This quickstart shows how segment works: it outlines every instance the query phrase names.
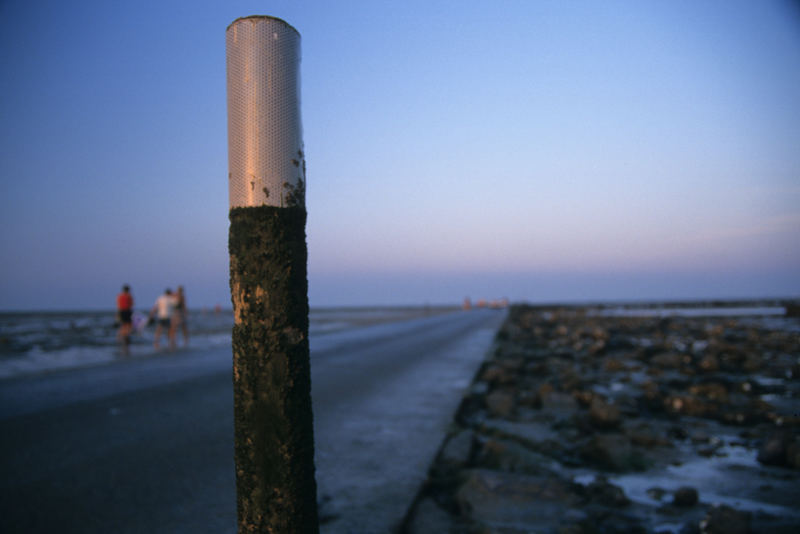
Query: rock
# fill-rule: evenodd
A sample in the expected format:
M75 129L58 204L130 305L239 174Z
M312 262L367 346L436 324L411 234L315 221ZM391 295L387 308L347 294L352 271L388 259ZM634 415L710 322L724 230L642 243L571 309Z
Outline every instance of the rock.
M481 376L482 380L490 384L495 385L512 384L516 381L516 377L513 373L509 371L507 367L503 365L495 363L488 366Z
M787 466L796 469L800 469L800 440L796 436L793 441L788 444L786 452L786 460Z
M567 524L558 527L556 534L587 534L587 530L578 524Z
M749 352L746 357L744 362L742 364L742 370L747 373L755 373L760 370L764 367L764 361L760 354L753 352Z
M601 505L616 508L627 506L631 502L621 488L608 482L606 478L602 476L596 476L593 482L586 487L586 494L590 501Z
M689 395L674 395L664 399L664 405L666 410L675 414L682 414L695 417L703 417L716 418L719 412L719 408L714 404L705 401L699 398Z
M720 350L716 353L719 360L721 369L727 372L736 373L741 373L743 370L743 366L749 355L744 350L733 345L723 345L717 348Z
M609 335L608 330L599 326L594 326L592 329L591 335L594 339L599 340L605 340L609 339Z
M588 408L591 404L592 400L596 394L590 390L584 390L582 391L576 391L572 394L574 399L578 402L580 406Z
M409 534L438 534L450 532L453 526L453 521L448 513L440 507L431 498L425 498L414 507L414 512L412 517L405 532Z
M583 533L585 534L648 534L651 532L642 524L641 519L631 514L627 514L616 512L612 510L605 509L600 511L593 511L589 519L580 524L587 526Z
M528 389L522 389L518 391L516 399L517 407L520 408L534 408L538 409L540 406L540 400L538 396L535 392Z
M489 383L482 381L477 381L471 386L470 393L475 396L483 396L487 394L489 390Z
M589 354L594 355L600 355L604 353L607 343L606 339L598 339L591 343L588 349Z
M469 462L472 450L474 438L473 432L466 430L462 430L448 439L440 454L439 460L444 463L450 466L460 466Z
M673 496L673 503L675 506L686 507L694 506L698 503L699 499L697 490L692 487L685 486L677 489Z
M751 516L750 512L738 511L726 505L720 505L711 509L708 515L701 523L701 532L709 534L746 534L750 533L750 526Z
M639 424L628 429L625 432L631 442L635 445L649 448L653 448L659 446L672 446L670 441L661 436L649 423L640 423Z
M549 449L553 447L561 441L560 435L547 424L532 422L518 422L494 419L490 419L483 422L480 426L481 431L486 434L510 439L529 446L535 449L545 447Z
M515 401L513 392L506 390L495 390L486 396L485 401L489 412L491 416L504 418L508 417L513 413L515 406Z
M643 392L641 398L641 402L644 407L650 410L659 411L663 409L665 404L663 396L657 383L651 380L649 380L640 386Z
M684 355L677 353L661 353L652 357L650 361L651 365L667 369L678 369L684 362Z
M631 340L628 336L615 334L610 336L606 344L606 349L608 352L617 351L629 351L636 348L636 346Z
M621 420L619 407L606 402L597 395L591 401L589 413L591 423L595 426L602 429L611 429L619 426Z
M719 369L719 360L715 355L711 354L702 358L698 363L697 367L701 372L710 373L716 373Z
M693 395L705 398L711 401L724 403L728 401L728 390L723 384L716 382L709 382L711 383L697 384L689 387L689 392Z
M501 471L534 475L541 475L554 474L548 466L555 464L552 459L531 450L515 442L497 439L490 439L485 441L478 452L476 462L481 467Z
M565 391L572 391L581 387L582 378L574 369L570 368L561 371L558 375L558 379L561 385L561 389Z
M759 450L757 457L758 461L764 464L790 467L796 469L800 468L800 435L795 435L787 429L781 429L773 432L764 442Z
M772 433L764 442L758 452L757 459L761 463L769 465L777 465L781 466L786 464L787 450L790 440L788 432L784 430L779 430Z
M646 468L647 462L644 457L634 449L628 439L621 434L614 433L610 434L598 434L591 437L588 441L578 448L579 455L586 462L606 470L619 472L640 471Z
M564 511L578 504L579 498L571 490L569 483L550 477L542 477L499 472L481 469L467 471L464 483L458 489L455 496L457 505L463 515L491 527L508 527L533 531L551 531L558 527Z
M711 442L713 438L711 434L709 434L707 430L701 428L693 431L689 434L689 438L693 444L706 444Z
M541 410L558 418L565 418L574 415L579 409L578 403L572 395L559 392L553 391L540 396L541 400Z
M686 429L680 426L671 426L667 431L668 436L674 439L683 440L687 439L690 435Z
M621 360L614 358L608 358L604 363L603 367L604 371L613 373L622 371L626 370L626 366Z
M709 458L713 456L714 456L718 449L718 447L713 446L711 447L704 447L697 450L698 455L705 458Z
M663 500L664 496L667 494L667 490L660 487L647 488L646 492L649 497L655 500L659 501Z

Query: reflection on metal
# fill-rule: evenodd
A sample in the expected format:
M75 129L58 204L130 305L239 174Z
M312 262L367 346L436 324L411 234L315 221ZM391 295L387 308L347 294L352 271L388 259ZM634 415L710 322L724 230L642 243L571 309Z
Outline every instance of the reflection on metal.
M277 18L265 16L253 16L237 19L226 30L229 169L229 196L230 208L268 205L280 207L303 206L305 194L305 167L300 110L299 64L300 60L300 35L292 26Z

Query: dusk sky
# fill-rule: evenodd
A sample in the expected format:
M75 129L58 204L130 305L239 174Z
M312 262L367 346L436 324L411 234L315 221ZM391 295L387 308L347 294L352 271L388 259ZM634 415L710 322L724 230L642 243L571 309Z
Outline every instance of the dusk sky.
M263 13L284 19L302 34L302 113L306 154L310 305L458 304L466 297L532 302L800 296L800 7L790 1L302 1L139 1L135 2L0 0L0 310L112 308L121 284L130 283L139 308L149 308L165 286L185 285L190 307L230 305L227 241L228 221L225 29L237 17Z

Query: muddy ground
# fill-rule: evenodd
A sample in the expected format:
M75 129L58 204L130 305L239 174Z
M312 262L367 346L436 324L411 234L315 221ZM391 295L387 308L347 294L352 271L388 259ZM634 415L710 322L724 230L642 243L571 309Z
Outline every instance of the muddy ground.
M800 319L789 317L670 316L666 317L609 316L597 309L512 306L492 353L477 375L401 531L410 534L437 533L558 533L562 534L655 532L694 533L800 532Z

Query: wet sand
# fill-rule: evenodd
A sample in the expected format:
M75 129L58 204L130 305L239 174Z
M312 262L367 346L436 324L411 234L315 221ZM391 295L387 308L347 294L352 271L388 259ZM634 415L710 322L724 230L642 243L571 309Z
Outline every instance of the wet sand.
M6 379L0 385L0 469L5 475L0 484L0 532L121 533L236 532L236 503L233 448L233 390L230 346L204 350L188 350L126 359L109 364ZM422 317L311 336L312 397L314 403L317 480L321 517L321 533L394 532L422 483L453 416L505 316L504 312L485 310Z
M430 470L428 478L408 516L403 530L408 533L442 532L495 533L551 532L566 533L666 532L797 532L800 527L800 374L800 322L797 318L716 316L659 316L663 314L608 316L594 309L515 306L498 334L495 349L479 371Z

